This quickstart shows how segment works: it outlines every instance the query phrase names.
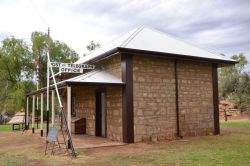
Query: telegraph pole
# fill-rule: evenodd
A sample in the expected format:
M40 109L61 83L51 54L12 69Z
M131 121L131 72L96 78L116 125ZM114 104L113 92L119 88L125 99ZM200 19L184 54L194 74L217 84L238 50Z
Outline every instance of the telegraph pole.
M38 128L38 121L39 117L38 119L39 115L38 117L39 107L39 96L37 96L36 112L37 116L36 118L37 122L37 130ZM39 88L39 60L38 63L36 67L37 81L37 91Z
M47 56L47 107L46 111L47 121L47 134L48 136L49 128L49 66L50 68L49 63L49 59L48 54L46 54ZM50 30L48 26L48 45L47 52L49 52L50 46Z

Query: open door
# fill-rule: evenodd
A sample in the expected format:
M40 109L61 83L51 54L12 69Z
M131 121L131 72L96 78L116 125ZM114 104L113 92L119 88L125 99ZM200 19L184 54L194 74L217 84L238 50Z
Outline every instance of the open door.
M95 116L96 114L95 119L95 135L97 136L106 137L106 115L105 98L105 93L103 92L96 92L96 111Z

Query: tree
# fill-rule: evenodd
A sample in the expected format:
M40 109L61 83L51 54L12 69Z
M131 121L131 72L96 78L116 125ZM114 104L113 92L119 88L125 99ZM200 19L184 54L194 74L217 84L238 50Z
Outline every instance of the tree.
M77 61L79 57L77 53L72 49L64 43L63 43L59 41L53 41L52 38L48 38L47 34L40 32L33 32L32 35L32 42L33 58L36 59L36 63L34 63L34 71L38 65L39 69L39 81L40 87L44 87L46 84L47 61L46 56L46 50L49 46L50 55L50 59L52 62L71 63Z
M100 43L92 41L91 40L90 45L89 43L86 47L89 52L93 52L92 51L97 49L101 47ZM84 53L83 56L86 56L87 54L88 53Z
M245 71L245 67L248 63L247 59L246 58L242 52L241 54L237 55L233 55L231 58L239 62L239 63L234 66L226 67L220 69L219 74L219 89L220 99L228 99L233 101L237 106L238 107L242 109L247 107L250 97L250 79L249 74Z
M13 114L17 111L20 111L24 104L25 94L27 92L25 82L28 80L32 79L33 75L32 60L32 54L30 53L28 45L23 40L12 37L13 38L8 38L2 41L2 45L0 48L0 84L1 92L0 97L2 104L1 110L8 113Z
M27 44L23 40L12 37L13 38L8 38L2 41L1 53L0 60L0 68L3 73L1 73L5 75L4 79L5 78L13 84L17 83L19 81L32 78L32 57Z
M92 51L98 48L100 48L100 43L96 42L96 43L93 41L91 41L89 45L86 46L87 50L91 52Z
M0 97L0 102L2 103L0 106L0 111L6 112L9 114L13 114L16 112L21 110L25 105L25 94L31 91L35 90L35 77L36 67L39 66L40 87L46 86L46 75L47 65L46 50L49 49L50 51L50 57L51 61L70 63L75 62L78 58L78 54L64 43L58 41L54 41L50 38L44 33L40 32L33 32L31 36L32 48L25 42L21 39L17 39L13 37L3 40L0 49L0 86L1 90Z

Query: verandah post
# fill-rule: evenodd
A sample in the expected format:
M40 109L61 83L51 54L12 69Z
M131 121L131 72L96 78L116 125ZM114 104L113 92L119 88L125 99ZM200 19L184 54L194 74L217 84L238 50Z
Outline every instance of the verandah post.
M29 96L27 96L26 99L26 113L25 124L26 122L25 126L26 128L24 129L28 130L29 128Z
M69 86L67 86L67 123L69 131L70 135L71 133L71 87Z
M41 137L43 137L43 93L41 93L41 119L40 124L41 122L40 127L41 133Z
M52 113L52 118L51 116L52 120L52 127L54 127L55 119L55 90L52 90L52 92L51 96L52 94L51 98L52 102L51 100L51 106L52 108L51 107Z
M36 132L35 131L34 127L35 119L35 95L31 96L33 97L32 108L32 133Z

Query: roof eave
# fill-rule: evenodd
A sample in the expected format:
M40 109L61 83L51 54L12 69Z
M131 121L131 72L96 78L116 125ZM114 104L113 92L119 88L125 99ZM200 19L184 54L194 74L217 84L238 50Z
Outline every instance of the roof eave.
M153 51L144 50L134 49L121 47L117 47L113 49L104 53L99 56L83 63L93 63L97 61L113 54L118 52L121 53L126 53L144 55L155 56L169 58L173 59L188 60L193 60L197 61L206 62L216 63L220 66L218 67L229 66L234 65L238 63L237 61L229 60L215 59L200 57L196 57L189 55L185 55L170 53L159 52Z
M66 81L58 84L58 89L61 89L66 87L67 86L125 86L125 83L115 83L99 82L72 82ZM40 89L26 94L26 97L34 95L39 95L37 94L45 93L47 91L47 87L45 87ZM55 86L53 85L51 86L50 86L49 90L54 90L55 88Z
M125 83L115 83L101 82L67 82L65 83L69 86L75 85L80 86L94 86L92 85L101 86L125 86Z
M47 91L47 87L44 87L38 90L34 91L33 91L29 93L26 94L26 97L34 95L39 95L37 94L45 93ZM62 82L62 83L57 84L59 90L60 89L65 88L67 86L66 82ZM55 86L53 85L52 84L49 88L49 90L55 90Z
M144 55L156 56L163 57L176 59L185 60L192 60L206 62L216 63L219 64L220 67L234 65L239 62L235 61L216 59L206 58L200 57L196 57L188 55L175 54L171 53L167 53L152 51L144 50L134 49L128 48L118 47L116 48L120 51L118 52L125 53L137 54Z

